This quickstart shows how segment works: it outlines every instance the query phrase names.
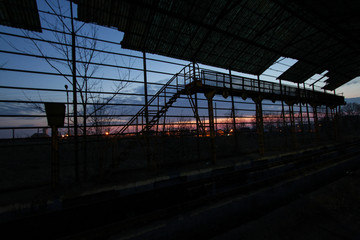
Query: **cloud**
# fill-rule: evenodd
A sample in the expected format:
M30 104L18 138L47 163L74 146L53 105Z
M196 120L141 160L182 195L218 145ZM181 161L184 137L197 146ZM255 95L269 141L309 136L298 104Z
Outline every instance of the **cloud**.
M30 104L20 103L7 103L3 102L1 103L0 104L0 111L2 115L26 115L37 114L41 114L41 112L35 108L35 107Z

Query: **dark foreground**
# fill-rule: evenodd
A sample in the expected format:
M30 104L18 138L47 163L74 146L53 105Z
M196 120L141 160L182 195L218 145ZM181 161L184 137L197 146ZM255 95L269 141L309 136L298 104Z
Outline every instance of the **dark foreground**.
M168 239L200 238L238 239L242 236L257 240L258 236L279 233L275 227L269 229L265 224L268 217L274 225L283 221L304 230L308 229L310 235L296 235L297 239L309 239L314 233L314 239L324 233L309 229L307 218L312 216L319 221L319 228L332 229L341 239L354 238L359 235L356 230L350 230L344 235L344 226L351 227L346 221L358 221L356 211L352 214L352 208L356 209L359 193L354 186L359 179L356 170L360 165L359 158L359 142L329 145L286 154L260 158L256 157L239 162L229 159L221 165L211 165L180 171L168 170L166 175L140 179L120 184L100 185L96 188L83 186L82 190L55 192L37 202L3 205L1 217L1 230L4 235L8 233L14 238L24 235L32 239L57 239L61 238L76 239ZM327 199L326 190L317 197L316 193L307 194L345 176L352 181L352 185L338 187L339 192ZM345 223L337 224L338 228L331 227L333 223L328 214L337 214ZM276 213L273 209L290 204L289 208L282 213ZM280 235L291 238L291 228L287 228ZM259 228L253 233L247 232L247 228ZM346 207L347 200L352 203ZM295 233L303 230L293 229ZM297 221L304 221L299 225Z

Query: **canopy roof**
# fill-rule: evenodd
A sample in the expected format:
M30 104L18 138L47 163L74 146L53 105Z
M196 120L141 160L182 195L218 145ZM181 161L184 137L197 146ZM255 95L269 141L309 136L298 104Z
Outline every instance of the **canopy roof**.
M105 1L97 0L74 0L78 5L78 16L79 20L117 28L125 33L124 37L121 43L124 48L158 54L252 74L260 75L281 56L297 59L300 61L281 76L285 80L296 82L303 82L314 73L329 71L326 89L332 90L360 75L360 30L360 20L359 15L360 1L352 0L338 0L334 1L320 0L299 0L295 1L279 0L140 0Z
M36 0L0 0L0 25L4 25L6 26L24 29L33 31L42 32L41 27Z

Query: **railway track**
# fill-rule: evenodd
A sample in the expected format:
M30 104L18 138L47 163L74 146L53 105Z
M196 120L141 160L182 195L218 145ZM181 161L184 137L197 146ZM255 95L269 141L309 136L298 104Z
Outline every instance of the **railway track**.
M30 238L65 239L106 239L112 236L126 236L131 239L150 239L150 234L154 239L159 238L169 239L167 235L162 235L163 230L177 232L170 238L199 237L210 236L231 226L232 219L238 221L240 215L242 222L254 218L263 212L292 200L299 192L312 190L344 174L343 170L349 166L358 166L353 159L358 158L360 154L359 141L351 143L334 145L305 151L301 153L274 158L262 159L246 164L215 170L206 176L190 181L185 175L165 182L154 183L154 188L129 194L112 191L103 194L68 200L64 201L62 210L42 213L1 223L0 228L3 233L8 232L14 237L18 234L24 234ZM331 173L323 175L328 169L333 169ZM138 235L139 228L143 231L143 235ZM311 184L311 178L319 180ZM291 190L292 186L299 189ZM199 221L191 223L192 219Z

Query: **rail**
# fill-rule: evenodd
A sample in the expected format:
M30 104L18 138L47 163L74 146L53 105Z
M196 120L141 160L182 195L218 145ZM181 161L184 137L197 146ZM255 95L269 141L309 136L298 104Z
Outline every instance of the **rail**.
M272 96L272 100L282 100L283 97L290 97L296 99L300 102L304 103L308 103L318 105L344 105L344 97L333 94L302 88L299 88L287 85L271 82L266 81L231 75L224 73L207 70L201 70L201 80L203 85L232 90L238 91L249 92L254 92L259 93L265 95Z
M149 131L159 120L163 116L176 100L180 96L180 92L184 90L186 85L190 83L194 79L199 78L200 74L199 68L197 64L191 63L182 68L179 72L172 76L168 82L164 85L158 91L124 126L118 131L116 135L123 134L135 122L137 123L135 127L138 127L140 121L142 130L135 132ZM155 110L153 116L151 113L147 116L152 118L148 123L149 124L144 125L144 117L146 117L146 111L149 111L149 107L152 103L156 102L157 99L157 110ZM166 91L168 89L176 92L170 92L171 96L170 100L167 102ZM163 93L165 96L165 98L162 102L161 109L160 108L160 99Z

